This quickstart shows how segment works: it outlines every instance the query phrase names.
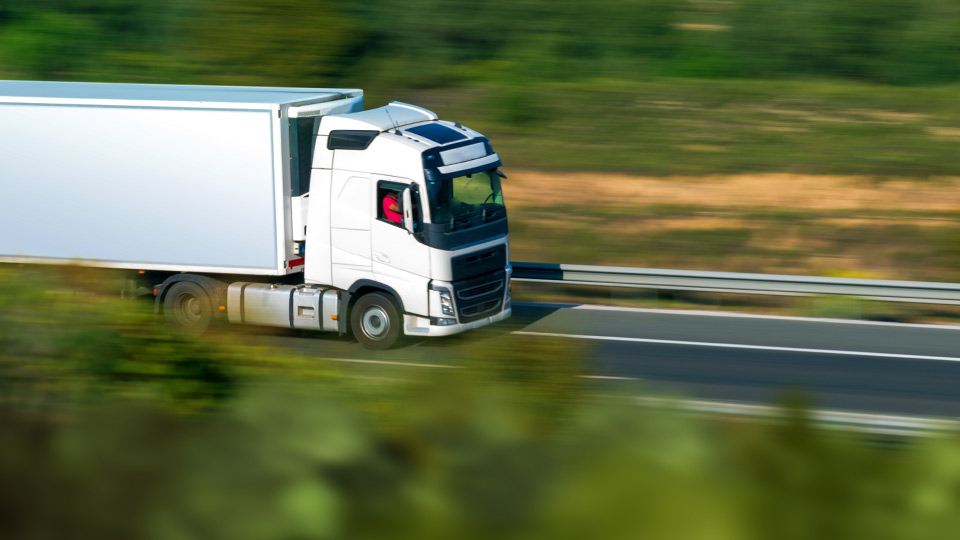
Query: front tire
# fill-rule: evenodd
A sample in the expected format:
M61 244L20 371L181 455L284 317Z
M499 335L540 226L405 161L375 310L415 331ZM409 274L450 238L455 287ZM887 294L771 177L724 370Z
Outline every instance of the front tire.
M351 328L356 339L366 348L376 350L387 349L395 345L400 335L402 326L402 318L398 309L390 297L382 293L370 293L361 297L354 305L351 312Z
M178 330L188 335L196 337L204 333L210 325L213 315L213 309L209 296L203 288L195 283L186 281L181 281L172 285L170 289L166 294L164 300L164 315L168 323Z

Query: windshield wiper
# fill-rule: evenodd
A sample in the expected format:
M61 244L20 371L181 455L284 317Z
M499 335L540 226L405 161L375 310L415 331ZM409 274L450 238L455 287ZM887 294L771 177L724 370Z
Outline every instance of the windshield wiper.
M472 225L473 219L477 214L465 214L467 215L452 216L446 221L451 231L463 228L468 225Z
M503 213L505 213L505 206L497 206L489 209L484 207L482 215L483 220L486 221L494 219L499 217Z
M447 223L451 230L461 229L478 224L487 222L502 217L505 213L505 207L499 205L493 208L485 207L476 211L451 216L447 219L443 219L442 223Z

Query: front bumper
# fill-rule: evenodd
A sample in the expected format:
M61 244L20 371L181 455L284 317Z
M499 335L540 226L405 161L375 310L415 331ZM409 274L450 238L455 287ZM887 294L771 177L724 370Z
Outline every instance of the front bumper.
M513 309L510 307L498 313L485 318L467 323L460 323L444 326L437 326L429 324L431 319L408 314L405 316L404 334L411 336L444 336L451 335L493 324L504 320L510 317Z

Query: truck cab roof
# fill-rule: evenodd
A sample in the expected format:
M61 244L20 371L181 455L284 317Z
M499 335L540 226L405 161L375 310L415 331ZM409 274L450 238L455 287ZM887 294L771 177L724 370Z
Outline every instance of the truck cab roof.
M378 151L390 147L404 146L416 151L416 163L406 174L413 174L413 167L423 173L429 181L477 171L497 168L501 165L500 156L493 151L488 139L481 134L458 123L441 120L431 111L405 103L393 102L386 106L355 113L333 114L322 117L317 134L327 140L322 144L329 150L347 150L338 158L338 166L350 170L368 170L370 159L355 151L370 148ZM396 166L398 161L395 157L388 161Z
M399 102L392 102L385 106L364 111L345 114L330 115L323 118L320 125L318 135L323 136L329 135L331 131L346 130L383 132L418 123L437 120L438 116L427 109Z
M487 140L481 134L457 123L440 120L436 114L423 108L399 102L392 102L386 106L359 112L327 115L322 118L317 133L321 137L333 135L343 132L350 137L365 137L368 143L379 136L402 143L422 151L450 145L460 146L473 139Z

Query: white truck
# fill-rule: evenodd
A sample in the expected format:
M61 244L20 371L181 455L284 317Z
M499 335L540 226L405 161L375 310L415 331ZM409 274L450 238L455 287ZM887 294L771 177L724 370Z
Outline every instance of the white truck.
M507 319L511 312L508 228L500 181L501 161L486 137L457 123L442 121L429 110L398 102L364 111L362 90L349 89L275 88L0 81L0 262L85 265L128 270L145 279L158 311L173 325L199 335L219 316L238 323L349 333L367 348L389 348L403 334L417 336L449 335Z

